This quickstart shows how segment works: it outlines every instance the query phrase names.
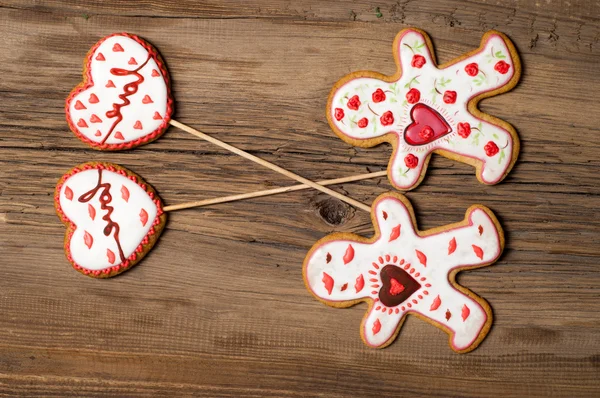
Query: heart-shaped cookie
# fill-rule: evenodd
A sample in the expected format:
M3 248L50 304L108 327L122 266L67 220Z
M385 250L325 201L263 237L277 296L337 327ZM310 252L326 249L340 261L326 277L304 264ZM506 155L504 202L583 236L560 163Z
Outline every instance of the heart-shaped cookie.
M452 132L450 125L446 121L439 113L427 105L422 103L418 103L411 108L410 112L410 116L412 123L408 125L404 131L404 136L405 140L408 144L416 146L428 144Z
M72 264L74 268L88 276L102 278L114 276L128 269L140 261L153 246L163 230L166 220L166 215L162 209L162 202L152 187L144 182L140 177L126 169L114 164L93 162L80 165L72 169L59 180L55 192L55 208L60 218L67 226L64 245L67 258Z
M148 43L136 36L124 33L107 36L94 45L87 55L84 71L84 81L73 89L66 101L66 117L71 130L82 140L96 149L105 150L119 150L132 148L155 140L166 130L173 112L173 101L170 90L168 72L157 51Z

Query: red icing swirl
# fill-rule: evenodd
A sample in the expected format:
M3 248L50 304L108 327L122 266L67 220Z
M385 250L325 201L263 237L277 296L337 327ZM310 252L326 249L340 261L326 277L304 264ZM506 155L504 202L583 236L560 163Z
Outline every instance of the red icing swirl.
M103 232L105 236L109 236L114 231L113 236L116 242L121 260L125 262L126 258L121 247L119 236L120 228L119 224L115 222L111 219L111 215L114 211L114 207L108 205L112 200L112 196L110 193L111 183L102 183L102 169L98 169L98 181L96 186L91 190L81 195L77 200L81 203L86 203L93 199L100 189L102 189L99 199L101 205L101 209L108 212L101 219L107 222L107 224Z
M105 113L108 118L117 118L111 127L108 133L104 138L100 144L104 144L111 135L116 127L123 119L121 108L130 105L131 102L128 97L134 94L138 91L140 84L144 82L144 77L138 72L150 61L151 57L150 54L145 62L137 68L133 70L130 70L118 68L110 68L110 74L117 76L124 76L133 75L137 77L137 80L127 83L123 88L124 92L118 96L123 102L119 104L115 103L113 105L113 109Z

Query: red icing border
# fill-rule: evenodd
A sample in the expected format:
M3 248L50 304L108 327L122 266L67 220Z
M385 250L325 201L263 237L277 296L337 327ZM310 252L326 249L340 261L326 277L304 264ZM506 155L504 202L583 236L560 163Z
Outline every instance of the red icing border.
M78 138L95 149L102 150L127 150L153 141L162 135L168 128L174 109L174 100L172 96L168 71L158 51L149 43L137 36L123 32L124 33L115 33L103 38L94 45L87 54L84 65L83 82L78 85L71 91L66 100L65 109L66 119L70 129ZM167 88L167 108L161 124L157 129L146 135L135 140L124 143L114 144L102 144L91 140L81 133L75 123L71 120L70 109L70 104L75 96L95 85L91 75L91 63L96 49L106 40L115 36L124 36L134 40L145 48L157 64L161 72Z
M57 184L54 195L55 207L58 215L62 222L68 226L65 236L65 242L64 246L66 256L69 261L76 270L88 276L101 277L107 277L115 275L125 271L135 264L139 253L144 253L144 245L149 244L149 236L156 234L157 231L155 227L161 223L161 217L164 213L161 199L153 190L153 189L127 170L117 165L106 163L91 162L79 165L75 167L61 177ZM89 270L77 264L73 259L70 250L70 242L76 226L64 213L60 204L60 195L62 187L67 180L74 175L80 172L93 169L97 170L100 169L117 173L131 180L141 187L149 196L154 202L157 207L157 214L150 229L136 249L127 259L116 265L100 270ZM162 232L162 227L158 233Z

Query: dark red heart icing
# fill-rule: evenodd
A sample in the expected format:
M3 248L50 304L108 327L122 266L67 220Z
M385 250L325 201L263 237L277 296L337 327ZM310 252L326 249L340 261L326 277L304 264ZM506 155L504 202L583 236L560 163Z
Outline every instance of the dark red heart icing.
M391 264L389 264L382 268L380 275L382 283L382 287L379 292L379 298L382 304L388 307L394 307L400 304L406 300L415 292L420 289L421 286L414 278L401 268Z
M404 137L406 142L411 145L424 145L434 141L448 134L452 131L451 127L439 113L430 107L422 103L417 103L410 111L410 116L412 123L407 126L404 132Z

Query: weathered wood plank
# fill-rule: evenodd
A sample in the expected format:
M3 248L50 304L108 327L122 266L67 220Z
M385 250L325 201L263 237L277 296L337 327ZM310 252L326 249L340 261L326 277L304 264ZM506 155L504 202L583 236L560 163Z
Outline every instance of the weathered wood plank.
M0 96L0 315L0 393L10 395L111 395L300 396L395 395L410 391L416 395L507 396L539 395L594 396L600 389L598 326L600 322L599 230L600 152L596 91L600 88L598 65L600 34L598 2L586 1L541 3L527 2L357 2L252 0L247 2L94 2L84 6L73 3L12 1L0 4ZM332 178L383 169L391 151L386 145L366 150L349 147L331 133L324 116L325 99L333 83L348 72L364 68L392 74L391 42L399 29L412 25L428 31L435 42L439 62L445 62L477 46L484 30L495 28L508 34L520 50L525 71L520 85L511 93L483 101L483 109L514 124L522 138L522 154L512 174L497 187L479 185L470 167L434 156L425 183L407 195L413 202L422 229L459 221L470 204L483 203L496 211L507 233L507 250L497 265L459 276L462 283L485 297L494 306L495 326L480 348L464 357L451 352L444 333L416 319L408 319L396 343L384 350L370 350L362 344L357 331L365 306L340 311L325 307L310 296L302 284L301 263L307 249L318 239L333 230L372 234L369 216L312 190L174 213L157 247L137 268L109 281L90 280L71 270L62 253L63 229L52 208L52 192L57 179L74 164L92 160L112 161L142 174L169 204L294 183L172 128L158 142L124 153L100 153L88 149L68 131L63 114L64 98L80 78L83 54L104 34L125 30L138 34L155 44L167 61L174 82L176 118L310 179ZM366 203L392 188L385 178L335 188ZM374 16L378 5L383 18Z

